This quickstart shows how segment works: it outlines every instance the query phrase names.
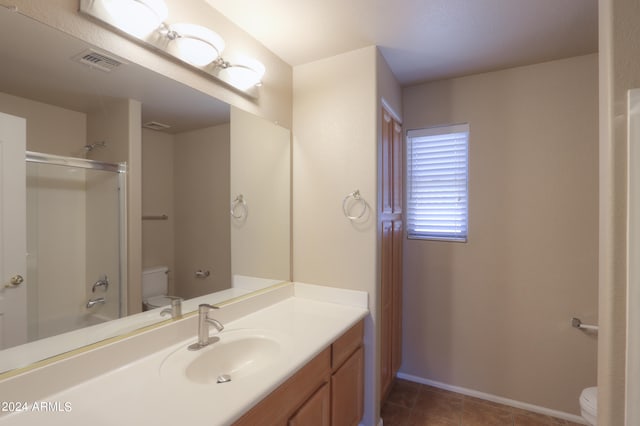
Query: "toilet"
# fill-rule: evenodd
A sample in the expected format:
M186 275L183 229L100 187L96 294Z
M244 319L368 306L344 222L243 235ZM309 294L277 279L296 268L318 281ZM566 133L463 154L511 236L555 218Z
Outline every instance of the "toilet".
M170 305L172 298L167 295L168 291L168 267L164 266L159 266L155 267L147 268L143 270L142 289L143 305L145 311Z
M581 414L583 418L587 421L588 425L595 426L597 425L597 387L590 387L583 390L580 396L580 400Z

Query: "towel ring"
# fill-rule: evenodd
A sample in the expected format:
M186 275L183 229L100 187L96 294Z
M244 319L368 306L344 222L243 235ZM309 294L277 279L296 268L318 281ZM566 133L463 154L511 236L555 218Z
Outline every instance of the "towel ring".
M239 194L231 203L231 207L230 212L231 216L235 219L244 219L247 214L247 205L242 194ZM240 211L238 213L239 207L241 207Z
M359 190L355 190L347 195L344 199L342 205L344 215L350 220L357 220L362 218L365 214L367 210L367 204L365 200L361 196ZM349 210L350 210L348 205L350 200L352 200L357 203L361 203L362 207L361 211L356 215L351 215Z

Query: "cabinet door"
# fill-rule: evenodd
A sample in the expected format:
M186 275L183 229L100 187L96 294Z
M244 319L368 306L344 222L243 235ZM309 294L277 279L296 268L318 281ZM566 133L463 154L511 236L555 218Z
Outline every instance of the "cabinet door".
M380 398L384 401L390 390L392 381L398 370L401 362L402 328L402 258L403 230L403 147L402 126L383 107L382 114L381 142L379 159L380 195L380 207L378 218L381 230L380 241L381 247L380 270L381 275L380 310Z
M300 408L315 395L314 391L324 386L328 392L331 370L331 348L329 347L322 352L264 399L242 416L233 426L285 426L290 420L294 421ZM326 423L309 423L315 425L321 425ZM305 424L298 421L298 425Z
M391 344L391 374L394 378L400 367L402 356L402 255L403 233L403 220L395 220L392 225L392 254L393 262L391 274L392 278L391 289L391 322L390 329L391 339L389 340Z
M330 389L328 384L325 384L309 398L289 421L288 426L330 426L330 421L331 405Z
M332 403L331 422L331 426L357 426L362 418L363 412L364 376L364 362L363 349L361 345L351 356L332 376L331 381L331 405Z
M380 302L381 306L380 311L380 378L381 398L384 399L389 392L393 374L392 359L392 338L393 329L392 325L393 313L393 235L393 221L383 221L382 226L381 249L381 285Z

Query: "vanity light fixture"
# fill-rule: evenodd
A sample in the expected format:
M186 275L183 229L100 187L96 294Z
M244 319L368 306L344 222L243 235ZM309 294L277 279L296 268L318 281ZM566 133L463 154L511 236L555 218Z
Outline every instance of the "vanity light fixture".
M102 0L103 6L106 11L114 21L114 25L126 32L140 38L144 38L160 27L166 19L168 15L168 10L167 6L163 0Z
M221 56L226 44L221 36L206 27L189 23L167 24L168 10L166 3L162 0L80 0L80 12L126 33L142 44L150 46L184 62L253 97L257 97L256 87L260 85L265 72L265 66L255 59L242 55L230 55L227 59Z
M246 90L254 86L260 86L262 78L265 72L265 68L262 63L250 57L237 55L235 59L220 65L217 73L220 78L230 84L243 90Z
M187 23L179 23L177 24L172 24L167 28L166 37L171 41L168 46L169 53L195 66L203 67L216 61L220 56L225 46L224 40L215 32L207 28L198 25Z

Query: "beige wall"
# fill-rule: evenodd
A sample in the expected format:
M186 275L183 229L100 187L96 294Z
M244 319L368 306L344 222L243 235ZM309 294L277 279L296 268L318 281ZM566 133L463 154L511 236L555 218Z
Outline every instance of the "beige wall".
M404 248L404 344L402 373L482 392L572 414L579 414L578 398L582 388L596 384L596 338L569 327L573 315L587 322L597 322L598 245L597 55L590 55L411 87L404 89L404 125L406 129L463 122L470 123L469 242L461 243L406 240Z
M279 123L284 126L291 127L292 99L292 68L245 32L232 23L202 0L165 0L169 9L172 22L189 22L210 27L224 38L228 51L240 51L256 58L265 65L266 71L258 100L245 96L206 76L196 70L192 70L167 57L161 55L107 29L78 13L79 0L0 0L0 5L17 6L19 12L89 42L100 48L113 53L130 62L135 63L176 80L230 104Z
M126 197L127 215L126 219L127 237L127 244L126 248L127 264L126 285L127 314L132 314L141 311L142 305L141 287L142 261L142 185L141 166L142 162L141 109L140 102L129 99L121 99L105 103L100 110L92 111L87 114L87 142L92 143L104 141L105 147L96 149L87 154L88 159L110 162L127 162L127 192Z
M599 4L600 64L600 194L600 250L599 303L600 325L598 352L598 385L599 389L598 416L599 424L618 426L625 424L625 358L626 344L627 272L626 255L627 233L626 201L627 193L627 90L640 87L640 28L638 24L640 17L640 4L635 0L601 0ZM628 425L633 424L639 419L629 419ZM637 405L637 400L628 402Z
M402 122L402 89L397 81L385 59L378 50L376 63L378 99L378 111L380 111L383 105L393 114L396 116L395 118ZM381 114L378 114L378 120L381 120ZM380 123L377 128L381 128L382 123ZM380 137L378 144L381 145L381 139Z
M0 111L27 119L27 150L66 156L84 157L85 151L83 147L86 143L86 114L31 100L7 94L0 92Z
M145 215L168 215L168 221L143 220L143 268L162 265L169 267L169 294L189 298L229 288L231 283L230 238L229 210L228 206L230 179L229 160L230 124L216 126L175 135L143 129L143 211ZM195 278L195 270L209 270L212 274L206 278Z
M169 270L169 294L175 293L173 276L175 272L174 257L174 232L175 224L173 183L174 179L174 163L173 159L174 135L147 129L142 129L142 209L143 215L155 216L164 214L168 216L168 220L143 220L142 225L142 269L157 266L167 266Z
M231 108L231 126L230 169L231 175L229 201L242 194L247 206L247 211L243 213L243 207L237 207L234 214L238 216L246 214L243 218L232 219L231 223L227 222L231 227L231 270L234 277L238 275L286 281L290 279L291 261L290 245L291 167L291 133L288 129L275 125L269 121L236 108Z
M371 313L366 323L365 388L365 405L364 424L376 424L378 415L377 392L377 363L375 330L377 283L376 229L375 208L377 201L377 153L376 47L368 47L294 68L293 149L293 280L369 292L369 305ZM351 223L342 212L343 197L358 188L372 211L363 222Z
M229 123L217 126L175 135L173 156L174 160L175 264L175 294L186 299L229 288L231 283L230 234L229 203L230 173L229 167L230 131ZM204 278L195 278L195 270L210 270L211 276Z

